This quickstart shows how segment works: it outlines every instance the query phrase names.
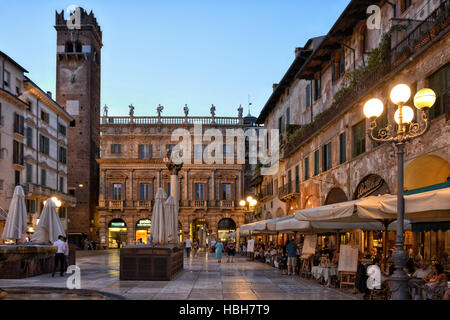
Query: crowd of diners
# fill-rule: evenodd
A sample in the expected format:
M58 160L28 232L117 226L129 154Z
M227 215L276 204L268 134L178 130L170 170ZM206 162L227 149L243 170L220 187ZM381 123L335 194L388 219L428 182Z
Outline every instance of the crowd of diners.
M415 300L427 300L434 299L450 300L450 289L448 285L448 281L450 266L450 259L446 251L440 257L435 256L426 261L420 254L414 256L411 248L405 270L409 278L408 282L411 298ZM368 299L379 293L384 293L383 297L387 299L389 295L389 280L395 271L392 256L396 248L392 247L387 253L386 258L383 254L381 248L372 248L369 252L359 252L357 272L355 278L355 290L363 294L364 299ZM302 261L302 245L301 237L289 237L280 243L269 241L264 241L260 238L255 242L253 252L248 252L246 241L240 241L239 252L248 259L268 264L280 270L283 275L301 275ZM317 245L315 254L309 257L306 266L310 274L312 268L319 265L337 269L339 261L339 253L334 246L328 244L328 239L326 238L322 245ZM381 282L374 285L368 285L368 268L379 270ZM339 287L339 279L337 271L332 277L331 282L335 287ZM295 260L291 259L293 247L295 250ZM324 283L321 277L318 281Z

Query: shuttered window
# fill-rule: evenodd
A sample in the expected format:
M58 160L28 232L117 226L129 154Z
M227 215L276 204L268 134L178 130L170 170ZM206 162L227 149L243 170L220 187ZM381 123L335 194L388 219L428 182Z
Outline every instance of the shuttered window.
M339 164L342 164L346 162L346 133L344 132L340 134L339 139Z
M434 105L430 110L430 118L433 119L445 113L450 114L450 64L441 69L430 77L429 82L430 88L434 90L436 94L437 99Z
M352 127L353 135L353 157L355 157L365 152L366 133L365 130L365 120L364 120Z

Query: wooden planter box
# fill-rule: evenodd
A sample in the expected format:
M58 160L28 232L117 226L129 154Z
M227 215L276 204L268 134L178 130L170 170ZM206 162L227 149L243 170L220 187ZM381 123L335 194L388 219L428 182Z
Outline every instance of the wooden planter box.
M56 247L40 245L0 245L0 279L19 279L26 278L53 272L54 262L54 256L57 249Z
M170 245L163 247L154 247L147 245L138 245L134 246L131 246L120 249L120 280L131 280L154 281L171 281L179 272L183 270L183 248L175 245Z

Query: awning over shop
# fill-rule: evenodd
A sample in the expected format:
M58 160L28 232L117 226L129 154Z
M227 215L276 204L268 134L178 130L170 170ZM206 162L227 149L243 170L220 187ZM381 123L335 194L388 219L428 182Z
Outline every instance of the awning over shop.
M360 222L364 223L382 221L392 221L397 219L397 195L386 194L381 196L373 196L358 200L324 206L315 208L296 211L295 215L296 219L306 221L339 222ZM405 218L413 222L435 222L450 221L450 187L426 192L415 194L405 196Z
M435 222L450 221L450 188L445 188L419 193L404 196L405 204L405 218L411 219L411 222ZM395 219L397 214L397 195L385 195L377 197L370 197L362 201L357 204L358 216L377 217L382 217L385 219Z
M343 232L355 230L374 231L378 231L385 230L385 225L381 222L333 222L311 221L301 221L292 215L292 218L276 223L276 231L283 232L291 231L305 233L318 233ZM392 231L396 229L396 222L389 223L388 230ZM405 230L412 228L409 221L405 220L404 225Z
M445 231L450 230L450 222L426 222L424 223L416 223L412 224L412 230L413 232L432 231L440 231L438 230Z

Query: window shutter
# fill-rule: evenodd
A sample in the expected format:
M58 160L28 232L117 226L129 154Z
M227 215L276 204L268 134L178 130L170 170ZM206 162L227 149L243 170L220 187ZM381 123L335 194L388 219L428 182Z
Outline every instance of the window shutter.
M114 153L114 144L111 144L111 153Z
M332 165L332 143L330 142L327 147L327 170L331 169Z

